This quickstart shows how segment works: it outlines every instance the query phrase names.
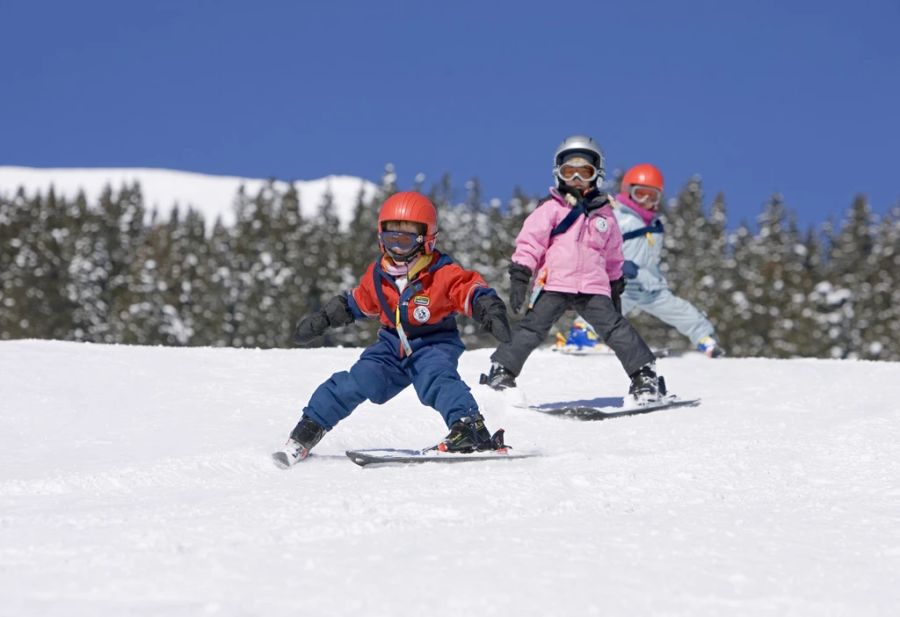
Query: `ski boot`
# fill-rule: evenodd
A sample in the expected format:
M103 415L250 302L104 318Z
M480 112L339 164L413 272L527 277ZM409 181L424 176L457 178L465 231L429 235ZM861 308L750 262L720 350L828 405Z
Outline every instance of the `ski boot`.
M438 444L430 449L442 452L461 453L468 453L491 450L506 451L503 438L504 432L502 428L492 436L485 425L483 416L479 413L476 414L459 419L450 426L450 433Z
M629 394L639 406L660 401L666 393L665 383L662 377L658 377L653 364L647 364L637 371L630 375L631 381L631 385L629 389Z
M308 457L311 449L322 439L326 430L313 420L304 415L292 432L283 450L273 454L273 459L278 466L287 469Z
M699 341L696 349L711 358L718 358L724 356L725 352L716 339L712 336L706 336Z
M493 362L488 375L481 374L479 382L481 384L486 385L495 390L501 391L507 389L516 387L515 375L497 362Z

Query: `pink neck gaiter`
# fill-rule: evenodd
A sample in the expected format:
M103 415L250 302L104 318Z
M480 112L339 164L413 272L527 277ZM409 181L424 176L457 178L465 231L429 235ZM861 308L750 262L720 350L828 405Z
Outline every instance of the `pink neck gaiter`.
M627 193L621 193L616 196L616 200L632 209L639 214L646 225L647 225L657 216L657 212L654 210L650 210L643 207L632 199Z

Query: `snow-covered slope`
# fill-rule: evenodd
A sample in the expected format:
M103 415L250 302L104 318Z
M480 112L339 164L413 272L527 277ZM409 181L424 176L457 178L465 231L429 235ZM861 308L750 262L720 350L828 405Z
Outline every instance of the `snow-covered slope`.
M315 457L288 472L275 469L267 456L283 442L317 383L354 362L358 349L272 351L119 347L56 342L0 341L0 615L37 616L142 615L504 615L892 615L900 602L900 378L899 364L817 360L707 359L699 354L659 361L672 391L703 398L702 406L589 423L550 417L510 406L504 396L474 385L491 429L503 426L514 447L542 450L544 457L519 461L363 469L342 456L347 448L428 446L446 433L437 412L420 407L411 389L382 407L366 404L322 440ZM567 357L539 350L518 380L531 403L621 396L628 384L613 356ZM488 349L464 353L460 372L471 385L488 365Z
M52 185L58 195L73 197L83 190L89 202L96 202L105 186L111 186L115 191L139 181L148 210L154 207L166 216L176 203L183 207L191 206L203 213L210 224L220 215L224 223L231 224L234 220L233 203L239 187L243 185L247 194L253 196L265 185L266 180L228 176L217 176L163 169L113 168L80 169L76 168L37 168L0 166L0 194L10 196L20 187L24 187L28 196L38 192L46 194ZM350 221L361 190L368 200L376 193L377 186L371 182L360 178L347 176L329 176L321 179L293 182L300 196L301 208L305 216L315 215L326 193L331 191L339 220ZM288 186L286 182L277 182L276 186L283 190Z

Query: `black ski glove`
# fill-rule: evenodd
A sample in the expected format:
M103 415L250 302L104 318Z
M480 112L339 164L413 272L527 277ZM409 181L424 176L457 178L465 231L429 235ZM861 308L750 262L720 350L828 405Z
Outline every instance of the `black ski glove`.
M318 311L303 317L296 326L293 339L296 344L306 343L326 332L330 327L338 327L352 323L354 319L349 307L348 297L344 295L339 295L332 298Z
M511 330L507 314L506 307L502 299L495 295L481 295L473 307L473 318L481 325L482 329L488 332L495 338L502 343L508 343L511 339Z
M509 304L510 308L513 313L518 313L524 303L528 290L528 286L531 279L532 273L530 269L514 262L509 266L508 271L510 278L510 293Z
M611 299L616 310L621 315L622 313L621 296L625 289L625 278L623 277L610 282L611 292Z

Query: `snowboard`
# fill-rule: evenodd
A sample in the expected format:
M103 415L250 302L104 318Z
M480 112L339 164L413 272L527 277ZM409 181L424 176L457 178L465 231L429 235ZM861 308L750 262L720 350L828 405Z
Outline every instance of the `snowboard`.
M669 396L664 400L639 406L627 407L620 405L602 405L578 404L581 402L548 404L539 406L529 406L528 409L549 415L571 418L586 421L595 421L644 414L673 408L700 406L701 399L683 399L673 396Z
M465 454L440 452L435 450L394 449L363 449L346 451L346 456L359 466L376 465L405 464L436 463L453 463L515 460L539 456L535 453L517 453L506 451L484 451Z

